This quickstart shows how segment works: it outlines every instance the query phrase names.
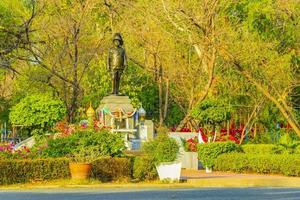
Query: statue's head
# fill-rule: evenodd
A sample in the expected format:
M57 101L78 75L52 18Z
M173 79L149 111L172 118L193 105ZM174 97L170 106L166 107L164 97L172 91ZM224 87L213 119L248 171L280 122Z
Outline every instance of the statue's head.
M115 33L113 37L113 42L116 46L120 46L123 45L123 41L122 37L120 33Z

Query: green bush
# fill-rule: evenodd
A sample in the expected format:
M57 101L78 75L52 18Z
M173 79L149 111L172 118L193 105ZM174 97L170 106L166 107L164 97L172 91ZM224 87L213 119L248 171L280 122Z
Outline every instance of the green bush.
M238 152L241 151L240 146L235 143L231 142L217 142L215 143L209 143L201 144L197 145L198 157L204 166L209 167L213 167L215 161L218 156L224 153L234 152Z
M140 181L149 180L153 180L157 178L158 176L154 162L152 159L146 156L135 157L133 168L133 177L138 180Z
M142 147L145 152L154 163L157 164L164 162L172 162L176 160L179 150L179 146L176 141L175 139L171 138L166 134L159 134L154 140L146 143Z
M28 127L35 131L37 133L45 133L37 130L44 130L51 127L65 116L66 112L66 109L63 102L61 100L53 99L53 97L49 95L41 94L33 95L28 96L23 99L11 109L9 116L10 120L12 124L21 125Z
M69 160L65 158L60 158L58 159L38 159L30 160L32 159L16 160L0 160L0 184L7 184L22 183L34 181L40 181L54 179L69 178L69 168L68 166Z
M79 134L74 134L68 137L63 137L54 139L50 139L48 142L47 146L48 147L43 150L42 155L44 157L54 157L54 158L58 157L62 157L70 155L77 147L79 139Z
M132 166L129 158L117 158L105 157L107 158L102 158L98 160L93 162L92 175L92 177L100 180L104 182L111 181L128 180L131 178L132 172Z
M294 154L294 155L290 154L276 155L266 154L258 155L252 154L234 153L225 154L221 155L216 159L214 169L221 171L230 171L244 173L248 173L246 172L252 173L275 174L282 174L288 176L300 176L300 159L299 155Z
M273 144L244 144L246 145L242 145L242 149L244 153L249 154L255 154L259 155L264 154L280 154L284 152L286 150L281 146Z
M295 150L295 154L300 154L300 145L298 146L297 146Z
M226 101L218 99L206 99L199 104L195 106L195 107L192 111L192 115L195 119L199 120L200 123L214 125L220 124L225 121L230 119L231 118L232 108Z
M41 181L57 179L65 179L70 178L69 164L70 160L67 158L50 158L46 159L34 159L12 160L0 160L0 184L8 184L23 183L35 181ZM102 181L107 181L128 180L132 177L132 166L129 158L115 158L107 157L105 158L101 158L93 162L92 178L101 180Z
M78 131L69 136L60 138L52 139L48 141L48 146L43 152L43 157L60 157L67 156L74 153L78 152L80 149L92 147L98 151L99 151L101 156L110 156L114 157L121 156L125 147L125 146L122 134L112 133L107 130L96 131L88 130Z

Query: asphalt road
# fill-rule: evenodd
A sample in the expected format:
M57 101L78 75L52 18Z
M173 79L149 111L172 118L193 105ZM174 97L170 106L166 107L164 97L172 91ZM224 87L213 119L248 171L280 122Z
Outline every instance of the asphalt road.
M300 188L225 188L219 189L215 188L213 189L177 189L159 190L155 189L143 190L121 189L123 190L113 189L91 189L49 190L17 191L0 191L0 200L165 200L170 199L174 200L185 199L192 200L190 199L213 200L262 200L266 199L279 200L300 200Z

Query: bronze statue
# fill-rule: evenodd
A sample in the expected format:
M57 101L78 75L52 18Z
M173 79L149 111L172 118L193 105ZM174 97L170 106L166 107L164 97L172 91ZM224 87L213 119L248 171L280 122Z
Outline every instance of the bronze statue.
M122 37L120 33L115 33L113 39L113 41L114 47L110 48L108 54L107 66L109 73L110 71L112 82L112 94L117 95L119 95L119 89L121 76L124 70L127 66L127 62L125 50L122 46L123 45L123 41Z

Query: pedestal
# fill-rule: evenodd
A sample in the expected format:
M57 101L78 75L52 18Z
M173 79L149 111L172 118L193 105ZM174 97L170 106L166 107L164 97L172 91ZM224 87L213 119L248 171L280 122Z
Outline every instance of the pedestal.
M136 111L136 110L131 103L131 101L128 96L122 96L111 95L104 97L101 101L99 106L97 109L98 116L100 116L100 122L104 124L105 126L109 126L114 129L134 129L135 125L134 118L132 117L125 119L120 119L112 117L112 115L124 114L129 115Z

